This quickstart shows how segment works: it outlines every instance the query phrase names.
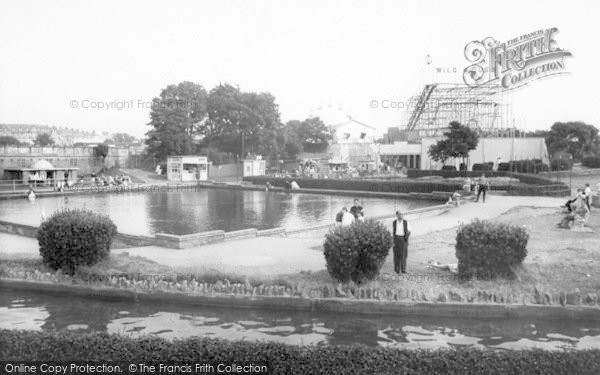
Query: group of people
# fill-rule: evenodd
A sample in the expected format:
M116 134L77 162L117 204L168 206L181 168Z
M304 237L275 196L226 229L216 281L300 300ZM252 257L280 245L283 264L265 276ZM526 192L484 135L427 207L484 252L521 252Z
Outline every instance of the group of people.
M406 268L408 249L408 242L411 231L410 224L405 220L401 211L396 211L396 219L392 222L393 245L393 253L394 269L397 274L406 273ZM355 222L361 222L365 220L364 215L363 208L359 203L359 199L354 199L354 204L349 210L345 206L336 216L336 225L343 226L348 226Z
M485 203L486 195L487 191L490 189L490 185L489 181L483 173L480 177L475 179L467 178L465 182L464 190L477 193L477 196L475 202L478 202L482 194L483 196L483 203Z
M117 175L113 177L112 175L106 176L103 174L97 177L95 174L92 174L91 179L91 185L109 186L120 185L126 186L132 183L129 177L123 174ZM83 176L82 176L80 182L83 182Z
M565 213L560 223L556 224L559 228L568 229L578 220L585 224L587 221L591 212L591 199L592 191L588 182L583 188L578 188L576 196L566 202L564 206L566 212Z
M359 200L355 199L354 204L350 209L350 211L345 207L342 208L340 212L337 213L336 218L336 225L344 226L348 226L357 221L361 222L365 220L364 216L363 207L359 205Z

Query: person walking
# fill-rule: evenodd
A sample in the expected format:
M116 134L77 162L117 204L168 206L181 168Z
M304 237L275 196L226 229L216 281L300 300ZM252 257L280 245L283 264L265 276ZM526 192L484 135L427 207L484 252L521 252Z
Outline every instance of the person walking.
M483 203L485 203L486 193L489 187L489 182L483 173L479 179L477 197L475 202L478 202L480 197L481 193L483 193Z
M393 249L394 271L398 274L401 272L406 274L406 267L408 247L408 241L411 231L409 223L405 220L403 218L401 211L397 211L396 214L397 219L393 221L393 235L394 245Z

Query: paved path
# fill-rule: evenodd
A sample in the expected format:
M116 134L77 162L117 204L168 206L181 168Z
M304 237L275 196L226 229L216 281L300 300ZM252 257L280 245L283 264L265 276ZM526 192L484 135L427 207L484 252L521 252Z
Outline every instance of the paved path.
M273 237L262 237L214 244L182 250L168 249L152 246L113 250L114 253L127 253L144 257L169 266L190 268L198 271L207 270L252 275L260 274L264 276L298 272L302 270L307 271L315 271L325 269L325 261L321 251L323 236L328 230L320 230L313 232L296 234L287 238ZM514 207L521 206L548 207L558 207L564 203L564 198L489 196L486 203L467 203L451 210L442 215L411 220L414 235L424 235L432 232L449 229L477 218L488 219L498 216ZM34 239L0 233L0 253L20 253L32 256L39 256L37 241ZM391 227L392 218L383 220L386 226Z

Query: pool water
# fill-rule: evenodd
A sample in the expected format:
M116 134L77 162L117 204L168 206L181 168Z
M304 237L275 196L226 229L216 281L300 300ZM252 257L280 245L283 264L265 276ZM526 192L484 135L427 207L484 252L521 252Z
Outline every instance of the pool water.
M151 235L158 232L182 235L212 230L221 230L230 231L250 228L263 229L282 227L289 229L296 229L333 223L337 212L345 206L349 209L353 204L353 198L329 195L199 188L191 187L191 191L151 192L135 192L79 195L39 198L32 202L27 199L16 199L0 202L0 220L39 226L43 216L48 217L54 212L63 208L84 208L109 215L117 226L119 232L140 235ZM434 205L436 203L418 200L407 200L360 198L360 205L364 207L365 217L373 217L385 215L393 216L397 209L407 210Z

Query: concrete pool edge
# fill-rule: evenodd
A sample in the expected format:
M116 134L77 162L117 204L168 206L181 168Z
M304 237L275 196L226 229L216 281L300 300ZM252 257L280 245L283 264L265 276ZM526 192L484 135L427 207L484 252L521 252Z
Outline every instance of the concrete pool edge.
M154 236L129 234L118 232L114 238L113 245L113 249L120 249L144 246L156 246L168 249L183 249L228 241L241 240L263 236L278 237L285 237L290 234L294 234L321 229L325 229L332 226L333 224L324 225L287 230L281 227L258 230L254 228L249 228L233 231L226 232L222 230L207 231L183 235L178 235L163 233L155 233ZM0 232L18 235L32 238L36 238L38 227L26 224L23 224L0 220ZM425 216L433 216L442 214L451 208L447 205L438 205L434 206L426 207L405 211L407 217L413 219ZM375 217L376 221L392 217L388 215L384 217Z
M233 183L205 182L187 184L185 183L173 184L166 183L162 184L136 184L126 187L107 187L101 186L91 187L78 187L70 190L58 191L40 191L36 193L36 198L53 197L71 195L121 193L134 193L190 191L194 189L221 189L236 190L265 191L265 186ZM378 198L401 199L409 199L439 201L447 201L451 193L435 191L430 193L411 192L407 193L385 192L357 190L308 189L304 188L292 190L277 187L273 187L268 191L298 194L314 194L348 196ZM0 200L19 199L26 199L25 191L18 192L0 192Z
M450 317L459 316L477 318L515 318L532 317L548 319L573 319L600 320L600 308L594 306L576 305L563 306L527 304L493 304L442 302L434 303L421 301L417 302L366 300L336 298L318 298L271 296L256 296L225 294L218 294L210 296L176 292L166 292L162 291L148 292L120 288L94 287L89 286L39 282L27 280L0 278L0 289L24 290L64 295L66 293L79 297L131 301L145 303L155 302L250 309L274 309L313 312L347 313L373 315L416 315Z

